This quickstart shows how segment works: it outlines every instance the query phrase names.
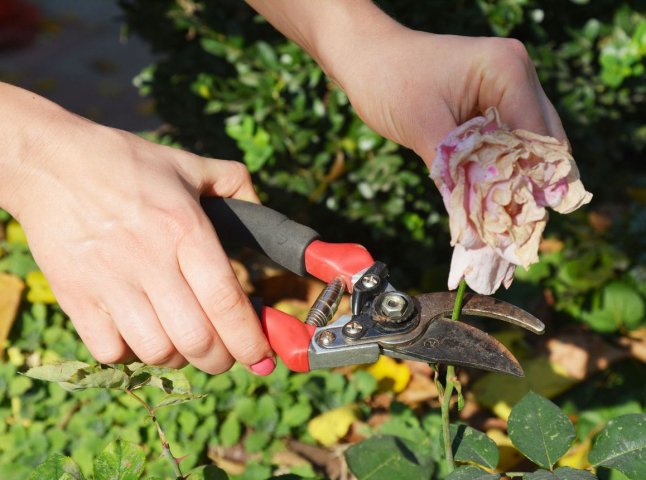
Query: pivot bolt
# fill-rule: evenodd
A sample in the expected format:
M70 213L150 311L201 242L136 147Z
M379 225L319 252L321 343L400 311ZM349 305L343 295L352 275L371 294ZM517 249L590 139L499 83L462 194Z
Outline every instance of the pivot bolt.
M371 309L371 316L372 320L380 324L382 328L391 329L396 329L407 328L406 326L411 324L410 322L414 317L415 308L413 299L404 293L397 291L384 292L376 298Z
M322 346L328 346L332 344L336 339L336 335L331 331L327 330L320 333L317 338L317 342Z
M391 317L397 317L402 315L406 309L407 305L407 302L405 298L399 294L395 293L390 293L385 295L382 301L381 305L381 309L384 315Z

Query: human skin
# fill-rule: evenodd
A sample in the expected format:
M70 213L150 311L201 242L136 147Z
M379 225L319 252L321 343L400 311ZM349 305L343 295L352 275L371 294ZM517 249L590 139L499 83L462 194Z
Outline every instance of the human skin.
M482 114L489 107L497 107L504 122L512 129L520 128L567 141L559 116L542 89L533 65L523 45L516 40L511 39L441 35L411 30L397 23L368 0L247 0L247 2L279 30L307 50L331 78L344 90L358 114L369 126L382 135L415 151L429 167L435 156L435 148L450 131L469 119Z
M258 201L245 168L238 163L202 158L179 150L154 144L131 134L91 123L32 93L0 83L0 170L4 174L0 189L0 204L22 223L34 255L60 303L96 360L110 364L137 357L146 363L178 367L188 362L209 373L224 372L236 359L261 375L269 373L274 367L273 355L250 305L236 279L210 223L199 207L199 195L215 195ZM543 92L524 47L513 40L434 35L403 28L367 0L249 0L249 4L287 36L305 48L348 95L359 115L380 134L416 151L429 166L437 144L454 127L494 105L508 125L566 139L558 116Z
M99 125L70 113L40 96L6 84L0 84L0 170L4 174L0 188L0 204L22 224L35 259L46 276L61 307L70 317L83 341L99 363L114 363L137 358L146 363L179 367L188 362L209 373L219 373L229 368L235 359L262 375L270 372L275 364L273 354L248 299L239 284L214 231L198 202L201 195L216 195L258 202L247 169L238 162L209 159L149 142L129 133Z

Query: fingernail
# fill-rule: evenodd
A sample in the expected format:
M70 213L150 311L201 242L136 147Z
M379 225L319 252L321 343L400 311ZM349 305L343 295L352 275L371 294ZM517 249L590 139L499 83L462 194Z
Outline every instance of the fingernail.
M258 375L264 376L268 375L274 371L276 364L274 358L266 358L258 362L250 367L251 370Z

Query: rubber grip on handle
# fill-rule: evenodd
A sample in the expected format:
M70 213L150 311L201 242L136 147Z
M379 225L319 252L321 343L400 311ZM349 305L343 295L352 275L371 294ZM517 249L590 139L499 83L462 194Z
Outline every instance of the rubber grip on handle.
M297 274L303 276L307 273L305 266L305 251L311 242L319 237L317 232L288 218L284 215L267 207L253 203L232 199L225 199L217 197L203 197L201 201L202 207L214 226L219 238L224 245L246 246L262 253L280 265Z

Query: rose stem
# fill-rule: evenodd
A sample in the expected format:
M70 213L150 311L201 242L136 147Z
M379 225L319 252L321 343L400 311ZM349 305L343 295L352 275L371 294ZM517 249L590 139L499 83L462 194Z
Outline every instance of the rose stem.
M441 401L441 414L443 430L444 447L449 473L455 469L450 432L450 404L454 388L457 381L455 373L455 367L448 364L446 374L445 388L438 388ZM459 285L457 290L451 319L455 321L459 320L466 287L466 283L463 279ZM440 384L439 380L436 384Z
M162 456L167 458L172 467L176 480L184 480L185 478L181 471L178 461L171 453L170 446L164 431L158 421L154 410L147 402L130 390L126 388L125 392L144 406L148 412L155 425L162 445Z

